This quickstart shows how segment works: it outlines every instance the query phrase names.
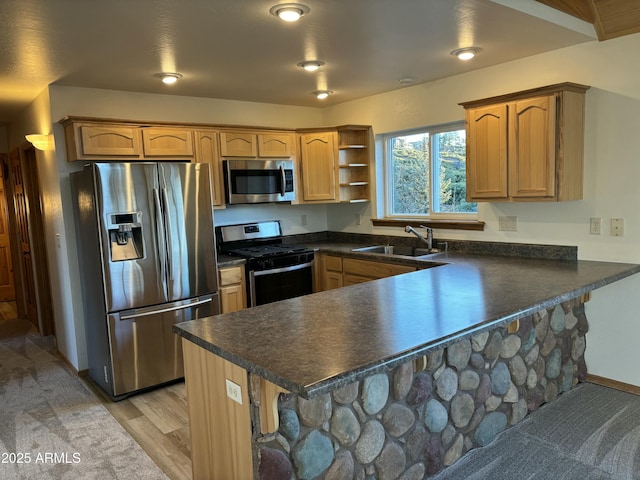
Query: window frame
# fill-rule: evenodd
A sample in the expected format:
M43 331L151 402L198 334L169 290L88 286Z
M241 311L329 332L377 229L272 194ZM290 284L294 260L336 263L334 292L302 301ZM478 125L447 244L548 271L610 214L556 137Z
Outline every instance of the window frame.
M384 174L383 178L384 182L383 188L384 208L383 210L384 218L391 220L397 219L420 220L478 220L478 212L471 213L467 212L460 213L450 212L433 212L431 208L430 213L425 215L409 214L391 214L392 206L393 178L392 171L392 162L391 139L397 137L428 133L429 139L430 158L434 158L431 140L432 136L436 134L457 130L465 130L465 121L457 121L444 124L408 129L386 133L382 135L382 142L383 164ZM436 169L433 160L430 164L431 171L429 177L429 185L430 205L434 205L433 196L434 188L434 178L439 183L439 175L433 175Z

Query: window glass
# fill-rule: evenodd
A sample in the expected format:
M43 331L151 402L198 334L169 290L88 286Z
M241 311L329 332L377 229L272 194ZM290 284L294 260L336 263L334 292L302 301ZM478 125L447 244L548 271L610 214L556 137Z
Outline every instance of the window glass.
M476 214L478 204L466 201L466 142L464 123L449 126L428 128L385 136L385 149L388 178L387 187L387 216L454 216L462 214Z

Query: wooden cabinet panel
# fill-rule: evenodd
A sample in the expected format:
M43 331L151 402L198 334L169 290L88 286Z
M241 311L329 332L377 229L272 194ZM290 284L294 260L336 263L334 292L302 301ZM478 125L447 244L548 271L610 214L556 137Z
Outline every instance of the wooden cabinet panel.
M223 208L225 203L222 163L219 156L218 143L218 135L216 131L195 131L195 162L209 163L212 188L212 199L214 207Z
M253 479L252 431L250 410L248 372L240 367L211 353L189 341L182 339L185 375L185 387L188 400L189 430L191 445L193 479ZM226 385L227 379L239 387L243 403L238 403L227 396Z
M247 132L220 132L220 152L222 157L257 157L257 139L256 134Z
M555 96L546 96L523 100L509 104L510 114L509 118L510 122L509 154L510 164L509 192L511 197L550 197L554 195L555 189Z
M247 308L246 293L245 270L243 266L234 266L219 268L219 290L222 314L240 310Z
M154 157L158 156L176 158L193 157L193 136L190 130L166 128L142 128L143 149L145 157Z
M416 270L416 267L404 265L355 259L349 258L345 258L343 261L343 271L345 275L353 275L365 277L372 279L382 278L409 272Z
M507 198L508 194L507 187L507 107L505 103L500 105L476 108L466 112L467 143L467 198L472 201L485 198Z
M302 197L304 202L337 202L337 193L336 184L337 180L336 167L337 152L336 147L336 132L319 132L300 134L301 166L301 172L303 191Z
M86 158L92 156L117 156L138 157L142 153L139 128L131 126L105 125L101 126L89 125L71 125L67 132L67 147L69 152L69 142L73 147L72 151L77 152L76 158Z
M283 158L290 157L294 154L295 146L295 137L293 134L279 133L261 133L257 135L257 149L259 157L278 157Z
M321 271L320 277L322 284L322 290L327 290L355 284L395 275L416 271L416 267L398 264L349 258L344 258L332 255L323 255L319 256L317 264Z
M582 198L583 185L584 105L587 86L569 83L564 83L487 99L462 103L466 110L467 132L467 200L474 201L560 201L578 200Z

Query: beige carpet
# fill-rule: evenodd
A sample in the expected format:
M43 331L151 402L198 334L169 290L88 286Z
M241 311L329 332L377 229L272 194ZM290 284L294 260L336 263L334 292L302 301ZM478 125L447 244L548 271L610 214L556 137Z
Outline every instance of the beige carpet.
M59 358L53 355L51 339L32 334L0 339L0 479L73 479L167 479L165 475L135 441L127 433L80 380L70 372Z

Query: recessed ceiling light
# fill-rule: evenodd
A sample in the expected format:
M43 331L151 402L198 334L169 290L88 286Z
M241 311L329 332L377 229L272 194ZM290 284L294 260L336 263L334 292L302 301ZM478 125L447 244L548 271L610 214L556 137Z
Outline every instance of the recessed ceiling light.
M317 71L320 67L324 65L325 63L321 61L304 61L297 64L297 65L305 70L310 72Z
M451 51L451 55L457 56L461 60L465 61L474 58L479 50L478 48L471 47L467 48L462 48Z
M178 79L182 78L183 76L184 75L178 73L172 72L163 72L161 73L155 74L155 76L160 78L163 83L169 85L176 83Z
M334 93L333 91L327 90L318 90L320 91L316 91L312 92L317 98L321 100L325 99L330 95Z
M416 80L412 77L405 77L399 80L399 82L400 84L405 85L409 85L414 83L415 81Z
M273 15L277 16L282 20L288 22L294 22L300 19L304 15L310 11L309 7L303 4L299 3L283 3L281 4L275 5L270 8L269 12Z

